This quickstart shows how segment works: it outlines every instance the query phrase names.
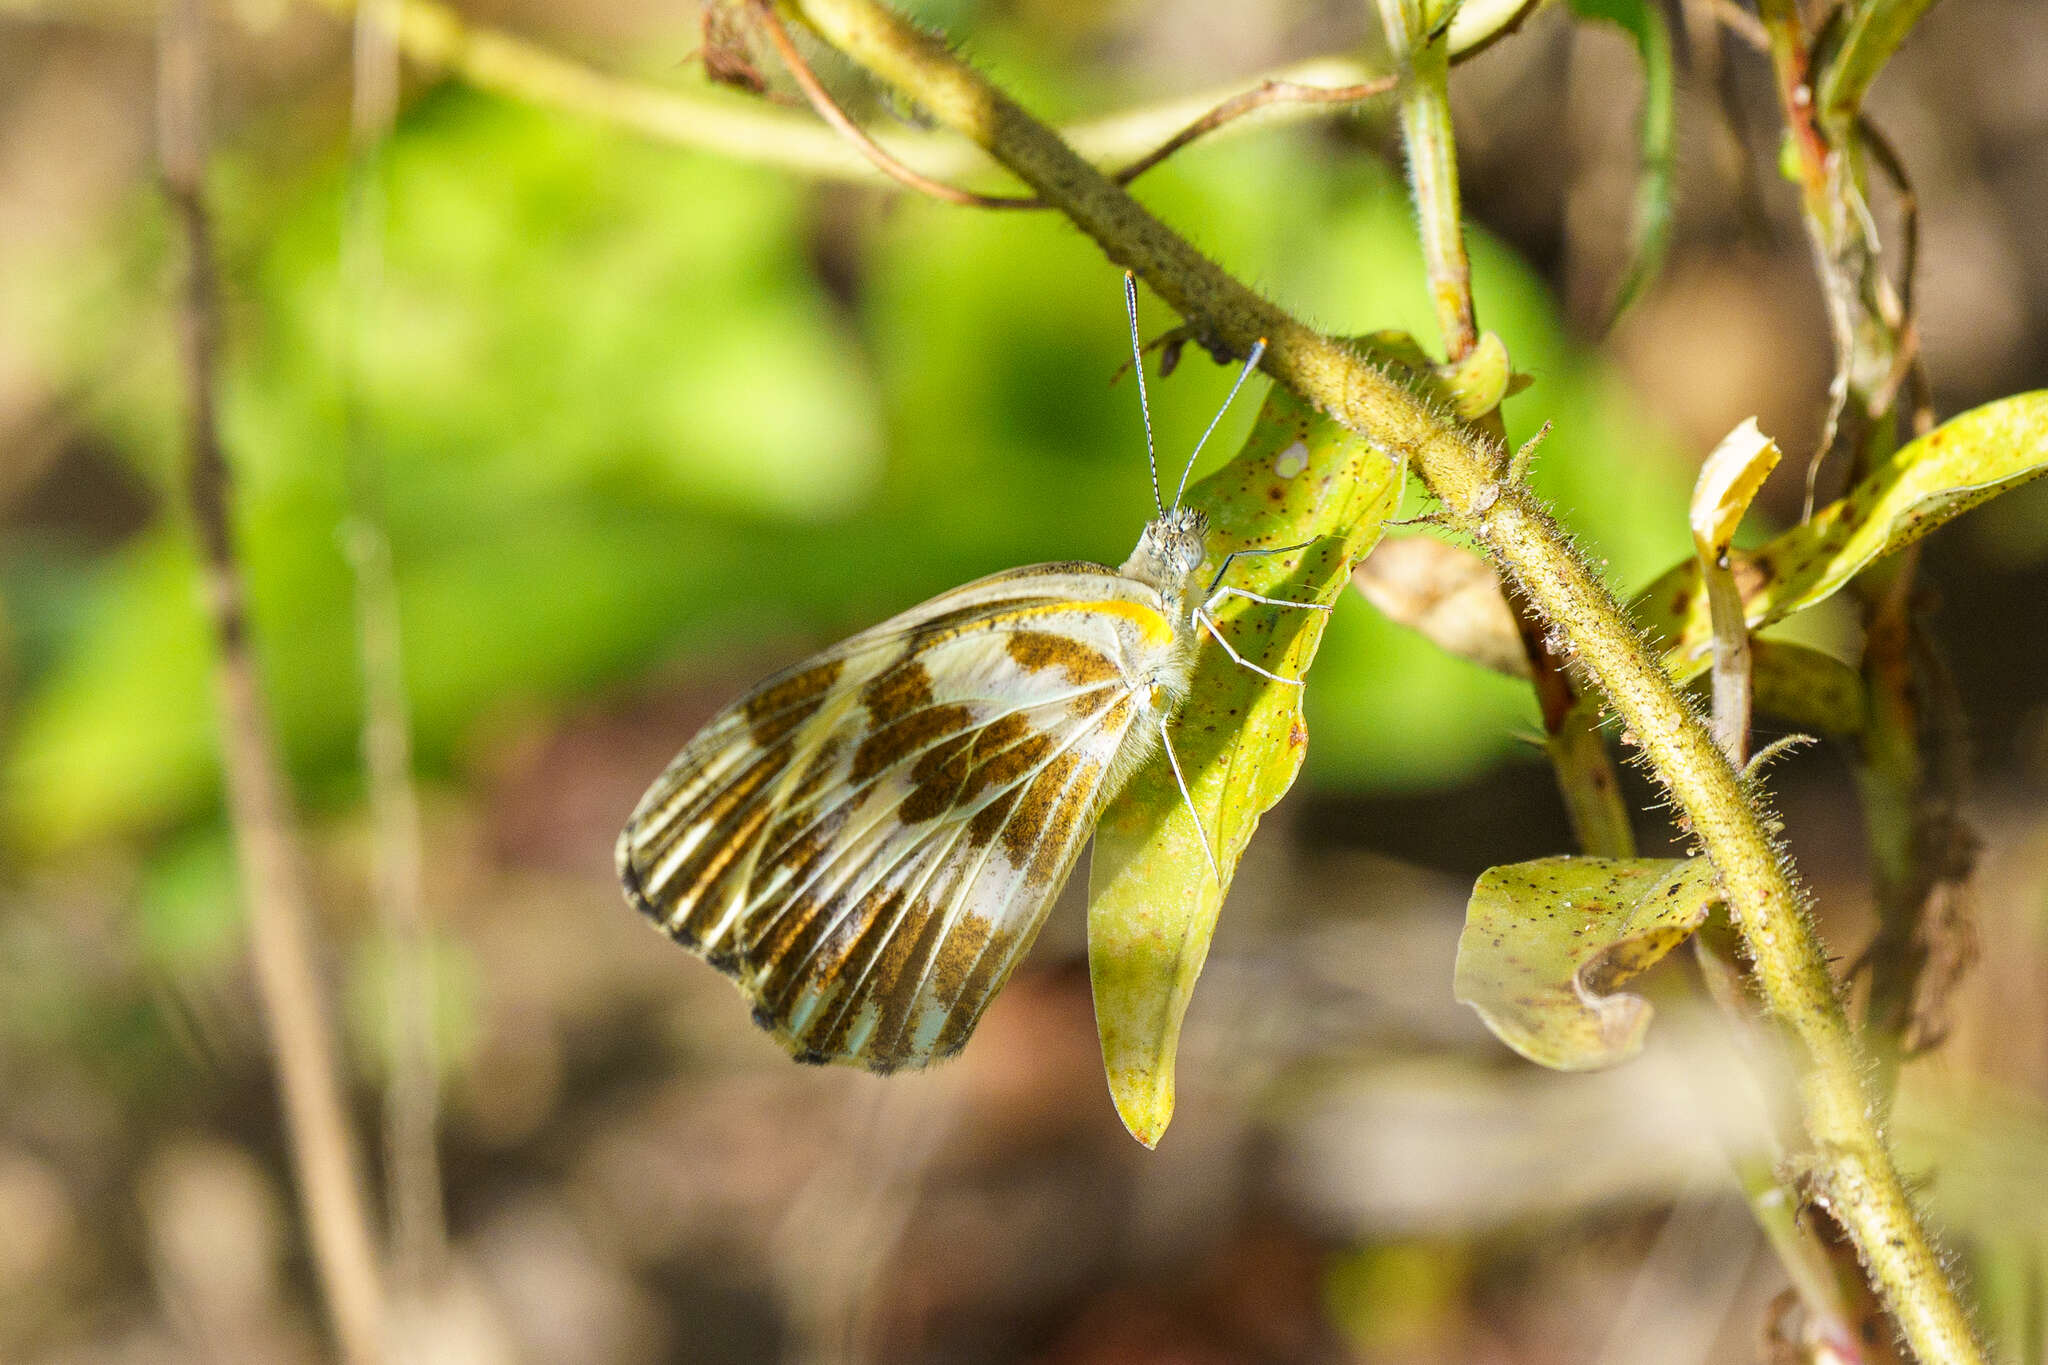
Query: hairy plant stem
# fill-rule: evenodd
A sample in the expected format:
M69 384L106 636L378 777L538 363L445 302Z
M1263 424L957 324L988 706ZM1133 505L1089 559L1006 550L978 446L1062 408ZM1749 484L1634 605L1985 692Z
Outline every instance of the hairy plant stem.
M1442 504L1449 523L1477 540L1565 638L1580 663L1613 702L1715 865L1769 1010L1801 1047L1801 1110L1811 1142L1815 1193L1854 1238L1876 1287L1922 1362L1983 1362L1965 1312L1908 1200L1877 1126L1859 1052L1792 876L1735 770L1657 664L1616 599L1525 485L1505 481L1501 450L1445 420L1343 343L1299 322L1210 261L931 36L871 0L790 0L793 10L834 46L1000 160L1191 322L1202 339L1242 352L1266 338L1265 371L1295 392L1396 456L1405 456Z
M1784 1146L1779 1135L1795 1131L1796 1118L1783 1112L1780 1088L1759 1086L1754 1098L1774 1138L1769 1148L1731 1152L1731 1163L1753 1217L1786 1274L1807 1318L1786 1335L1818 1365L1859 1365L1867 1359L1850 1300L1856 1298L1863 1317L1875 1318L1879 1311L1870 1296L1839 1270L1837 1261L1821 1234L1819 1220L1803 1216L1801 1202L1782 1176ZM1740 1054L1747 1058L1752 1079L1783 1073L1782 1035L1764 1025L1737 963L1740 947L1734 927L1725 917L1715 913L1694 937L1692 946L1704 989L1720 1010Z

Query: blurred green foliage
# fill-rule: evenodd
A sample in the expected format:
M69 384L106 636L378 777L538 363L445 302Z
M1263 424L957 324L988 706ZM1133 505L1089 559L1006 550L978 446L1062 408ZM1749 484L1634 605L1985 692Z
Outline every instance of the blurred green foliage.
M693 678L724 688L962 579L1017 563L1078 556L1119 563L1151 509L1134 388L1108 382L1125 349L1116 270L1052 215L997 215L831 190L444 88L409 108L386 152L386 262L356 407L388 501L418 747L428 777L446 777L513 721L589 708L605 695ZM42 338L102 439L155 490L159 516L109 551L22 542L0 550L0 592L27 629L0 760L7 844L30 857L120 838L204 831L216 817L217 773L194 565L169 470L179 411L169 354L164 227L147 203L127 237L91 247L64 280L98 280L102 301ZM298 782L316 807L354 794L358 690L345 556L347 406L340 238L347 171L337 158L292 179L249 150L228 149L216 176L228 300L224 412L262 657ZM1146 180L1145 197L1238 271L1323 327L1434 334L1400 182L1359 152L1303 131L1196 149ZM1563 336L1554 305L1527 268L1482 236L1472 244L1477 294L1520 369L1536 377L1522 404L1557 419L1537 480L1629 586L1683 554L1686 474L1617 383ZM1309 779L1329 787L1415 787L1455 780L1511 754L1535 723L1526 688L1456 661L1347 600L1314 673ZM1214 411L1230 376L1194 352L1155 397L1164 465L1173 465ZM226 869L202 832L151 882L176 902L198 868ZM1235 450L1256 405L1245 403L1211 447ZM162 927L167 948L194 931Z

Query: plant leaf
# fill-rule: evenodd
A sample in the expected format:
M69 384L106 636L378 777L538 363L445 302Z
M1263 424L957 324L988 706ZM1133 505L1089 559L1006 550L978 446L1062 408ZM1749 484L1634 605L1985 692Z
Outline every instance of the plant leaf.
M1544 0L1465 0L1455 8L1448 26L1446 42L1453 57L1462 59L1484 49L1522 24Z
M1554 857L1492 868L1480 876L1469 902L1455 967L1454 997L1476 1010L1492 1032L1517 1053L1544 1066L1573 1072L1621 1064L1639 1052L1654 1010L1646 999L1617 989L1652 966L1695 931L1721 896L1707 859L1615 859Z
M1830 596L1871 562L1905 547L1957 515L2048 471L2048 389L1997 400L1960 416L1903 447L1844 497L1755 551L1733 551L1730 556L1751 630L1760 629ZM1637 618L1664 650L1663 665L1681 683L1695 677L1711 663L1711 622L1697 562L1690 560L1668 571L1637 597Z
M1854 667L1818 649L1791 641L1757 638L1750 641L1753 696L1756 708L1806 732L1838 739L1853 738L1863 733L1867 709L1861 676Z
M1262 814L1286 792L1301 766L1307 741L1299 688L1272 682L1234 663L1211 640L1199 655L1189 698L1172 728L1172 740L1224 880L1218 886L1200 845L1201 834L1162 751L1150 757L1099 819L1090 869L1089 954L1096 1010L1109 1086L1124 1124L1143 1145L1154 1146L1170 1121L1174 1104L1174 1063L1181 1023L1233 871ZM1211 517L1210 557L1197 580L1205 585L1229 550L1314 542L1299 553L1237 560L1230 570L1231 584L1275 598L1332 603L1398 503L1400 487L1392 458L1275 387L1240 455L1191 490L1187 500ZM1316 651L1328 614L1229 599L1217 611L1221 629L1244 658L1285 677L1302 677Z
M1462 361L1447 364L1437 369L1453 411L1462 421L1475 422L1496 410L1504 399L1527 385L1528 379L1515 373L1504 343L1496 332L1485 331L1472 350Z
M1752 501L1782 457L1777 444L1760 432L1753 416L1740 424L1723 439L1705 461L1696 480L1690 508L1690 522L1697 552L1712 562L1727 552Z

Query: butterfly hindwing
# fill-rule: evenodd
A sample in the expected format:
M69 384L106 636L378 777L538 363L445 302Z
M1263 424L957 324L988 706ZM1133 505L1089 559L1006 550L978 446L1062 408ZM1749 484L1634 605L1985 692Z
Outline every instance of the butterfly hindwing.
M773 678L711 721L648 793L619 842L620 873L639 908L735 979L754 1000L756 1017L804 1061L857 1061L879 1071L924 1064L957 1050L1031 941L1093 826L1095 814L1153 700L1132 681L1172 634L1149 587L1092 565L1047 565L996 576L944 595Z

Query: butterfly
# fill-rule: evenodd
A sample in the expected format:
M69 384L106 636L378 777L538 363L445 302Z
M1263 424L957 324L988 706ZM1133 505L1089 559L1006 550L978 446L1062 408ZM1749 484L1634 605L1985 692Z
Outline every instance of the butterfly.
M960 1051L988 1003L1026 953L1108 801L1140 762L1162 745L1185 801L1189 792L1168 731L1186 695L1204 631L1238 663L1281 684L1300 685L1241 657L1217 627L1213 611L1225 597L1327 610L1222 585L1236 557L1301 550L1303 545L1231 552L1205 589L1196 580L1208 553L1206 516L1194 508L1163 505L1139 349L1134 281L1127 274L1125 292L1157 512L1120 568L1066 561L999 572L938 596L774 675L717 714L677 755L641 799L616 844L616 865L629 901L670 935L736 981L753 1006L753 1018L802 1063L854 1063L880 1073L925 1066ZM1259 341L1196 449L1198 453L1264 352ZM1203 833L1211 874L1223 880Z

